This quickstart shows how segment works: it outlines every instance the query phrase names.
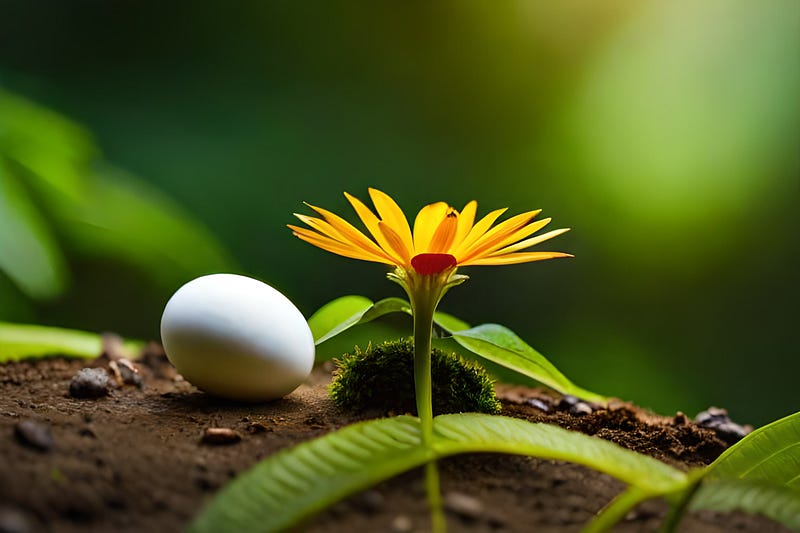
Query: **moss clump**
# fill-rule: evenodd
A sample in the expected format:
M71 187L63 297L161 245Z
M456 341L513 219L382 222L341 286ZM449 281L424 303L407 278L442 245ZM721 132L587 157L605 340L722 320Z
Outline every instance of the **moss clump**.
M336 406L352 412L360 412L373 409L388 412L416 414L414 382L414 360L413 341L408 339L385 342L376 346L371 345L363 352L357 346L354 353L344 354L341 359L336 360L337 367L330 388L330 394ZM450 353L434 348L431 357L433 411L435 415L448 413L467 412L497 413L501 408L495 394L492 380L481 366L463 359L455 353Z

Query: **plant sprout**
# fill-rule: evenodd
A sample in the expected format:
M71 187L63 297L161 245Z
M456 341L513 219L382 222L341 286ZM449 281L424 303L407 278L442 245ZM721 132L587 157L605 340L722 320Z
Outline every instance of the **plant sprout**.
M423 207L414 219L413 231L400 207L390 196L371 187L369 193L378 215L351 194L344 194L371 235L372 239L337 215L324 209L306 204L323 218L294 214L311 229L289 225L295 236L320 248L342 256L395 266L387 277L401 286L409 297L413 321L415 393L423 446L433 442L433 421L431 383L431 340L434 314L440 300L449 289L466 281L467 277L456 273L459 266L478 265L500 265L530 262L572 256L561 252L531 252L523 250L564 233L569 229L554 230L537 236L532 236L548 224L551 219L534 220L541 210L528 211L493 225L507 209L495 209L476 223L477 201L470 201L460 212L445 202L437 202ZM426 486L431 506L434 531L442 531L444 527L437 470L434 461L426 463Z

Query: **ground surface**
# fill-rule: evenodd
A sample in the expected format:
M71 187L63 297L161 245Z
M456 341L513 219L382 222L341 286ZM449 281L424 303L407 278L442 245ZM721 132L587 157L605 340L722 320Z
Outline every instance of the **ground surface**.
M97 399L77 399L68 394L71 376L91 362L59 359L0 364L0 531L180 531L224 483L244 469L278 449L318 436L358 419L334 409L325 392L331 374L328 367L316 369L309 382L281 401L258 405L234 404L210 398L175 375L174 370L155 356L138 365L144 386L124 385ZM442 486L448 505L448 523L450 531L576 531L623 488L619 482L583 467L557 462L488 454L453 458L442 462ZM520 387L498 387L505 415L552 423L602 437L682 468L710 463L726 446L711 430L698 428L681 417L660 418L623 403L577 417L544 392ZM427 531L428 517L419 471L413 471L339 504L308 523L302 530L325 532L344 531ZM767 519L740 514L693 513L684 520L681 531L786 531ZM667 507L661 502L642 504L619 525L618 531L656 531ZM240 441L222 446L201 442L207 428L229 428L242 437ZM23 421L36 421L35 429L45 434L19 436ZM547 413L530 403L531 397L551 405Z

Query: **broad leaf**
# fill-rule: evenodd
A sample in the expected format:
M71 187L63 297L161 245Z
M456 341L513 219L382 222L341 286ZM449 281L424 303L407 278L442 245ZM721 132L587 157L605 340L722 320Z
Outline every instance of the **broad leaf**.
M58 355L63 356L81 358L93 358L99 356L102 352L102 339L100 335L83 331L34 325L0 322L0 363L17 360ZM124 343L124 347L133 356L141 346L141 342L133 341Z
M458 318L443 312L437 311L434 315L434 323L446 332L452 335L453 332L470 329L470 325Z
M712 480L725 479L744 479L750 481L781 485L800 491L800 412L775 421L754 431L726 451L709 466L707 477Z
M438 457L462 453L491 452L525 455L577 463L608 474L621 480L647 494L662 494L682 489L688 481L685 474L651 457L636 453L606 440L542 423L533 423L514 418L473 413L440 415L434 419L435 440L434 445Z
M493 362L527 376L564 394L569 394L590 401L603 403L607 400L602 396L576 386L542 355L526 343L511 330L503 326L495 324L484 324L467 330L452 332L452 336L460 345L476 354Z
M411 314L410 303L400 298L386 298L375 303L363 296L350 295L338 298L326 304L313 314L308 321L314 337L316 346L356 325L367 323L387 314L398 312Z
M173 288L198 275L236 270L235 263L211 234L178 205L155 188L139 178L121 170L106 165L97 170L80 201L72 203L51 197L51 208L65 239L65 247L87 257L112 257L132 265L162 286Z
M38 299L46 299L59 295L65 287L67 281L65 261L49 226L9 166L0 157L0 272L4 272L27 296Z
M699 488L690 503L691 509L709 509L723 511L738 509L751 513L762 514L792 528L800 530L800 413L795 413L756 430L727 450L709 466Z
M779 522L792 529L800 531L800 495L797 491L785 486L741 479L718 479L704 482L695 494L690 504L690 510L701 510L730 511L739 510L754 514L760 514Z
M431 455L422 446L419 419L405 416L358 423L316 439L276 453L241 475L221 490L209 506L205 508L188 530L194 532L241 531L283 531L344 497L424 463Z
M431 450L422 446L419 419L406 416L362 422L272 455L238 477L223 489L189 528L193 532L232 531L282 531L296 525L340 499L431 460L463 453L490 452L525 455L573 462L594 468L632 484L644 494L658 494L682 489L688 480L682 472L647 456L641 455L604 440L553 426L504 417L474 414L441 415L434 419L434 438Z
M338 298L327 303L320 308L307 320L317 345L335 336L356 324L367 310L372 307L373 302L366 297L355 295L351 295Z

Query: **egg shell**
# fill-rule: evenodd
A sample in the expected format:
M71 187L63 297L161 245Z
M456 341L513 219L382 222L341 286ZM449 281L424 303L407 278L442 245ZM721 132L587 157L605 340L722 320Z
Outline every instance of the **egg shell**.
M184 378L202 390L220 397L243 401L261 401L277 399L291 392L307 378L313 366L315 351L313 336L305 318L289 299L265 283L248 277L231 274L213 274L192 280L180 288L167 303L161 321L161 337L167 356Z

